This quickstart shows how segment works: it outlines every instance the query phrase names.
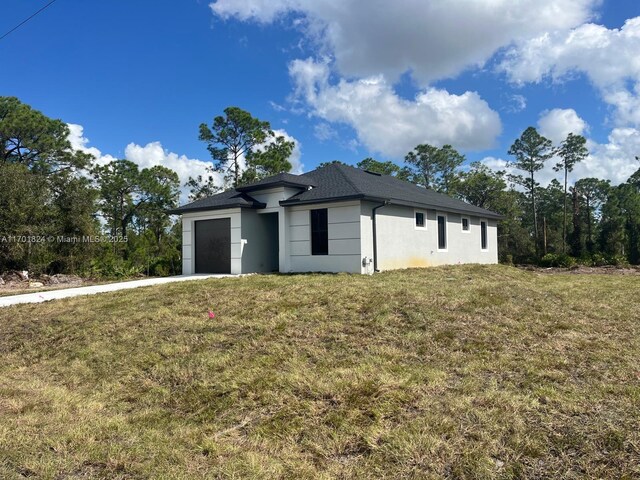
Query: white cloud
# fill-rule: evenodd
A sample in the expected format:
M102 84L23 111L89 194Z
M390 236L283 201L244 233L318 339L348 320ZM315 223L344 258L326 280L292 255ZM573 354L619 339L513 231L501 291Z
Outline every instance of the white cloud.
M325 141L336 139L338 135L336 131L329 123L325 122L321 122L316 124L314 128L314 136L319 140L324 142Z
M311 107L312 114L329 122L340 122L350 125L356 130L359 141L371 150L389 156L403 156L421 142L439 145L449 143L458 148L479 149L490 148L501 131L500 118L476 92L467 92L461 95L453 95L442 89L428 88L418 93L413 101L400 98L382 76L350 81L342 79L336 84L329 83L329 64L308 59L291 61L289 71L295 85L295 98L302 100Z
M609 180L615 185L625 182L632 174L640 168L640 162L635 161L635 157L640 151L640 130L632 128L614 128L610 134L607 143L600 144L592 140L587 140L587 145L590 155L584 160L576 165L573 172L569 173L569 183L573 184L578 179L589 177L594 177ZM580 133L578 127L587 128L583 120L565 110L556 109L551 112L561 112L541 117L541 121L546 118L551 123L557 120L559 128L565 128L565 132ZM544 169L538 172L536 180L546 187L553 178L561 181L562 172L554 172L552 168L557 159L550 159L545 165ZM522 173L509 165L510 160L491 157L487 157L480 161L495 170L504 170L508 173ZM568 128L572 123L575 129ZM569 122L562 121L568 118ZM548 133L544 135L551 138Z
M286 111L286 107L283 106L273 101L269 101L270 106L277 112L281 112Z
M199 175L207 176L206 168L212 163L196 159L191 159L185 156L170 152L164 149L160 142L151 142L144 146L133 143L128 144L125 149L125 158L137 164L142 169L159 165L169 168L177 173L181 184L180 203L186 203L188 196L188 189L183 186L190 176L195 178ZM118 159L111 155L102 153L98 148L88 146L89 140L84 135L84 127L77 124L68 124L70 132L69 141L74 149L88 153L94 156L96 164L103 165ZM218 174L213 174L217 184L222 185L222 177Z
M608 143L600 144L593 142L588 142L588 147L591 153L587 159L576 166L571 176L573 180L586 177L596 177L611 180L614 185L624 182L636 171L640 168L640 163L635 160L635 156L640 154L640 130L632 128L614 128L608 138Z
M615 107L615 120L618 126L631 125L640 126L640 36L640 16L626 21L621 29L608 29L603 26L592 24L584 24L570 31L560 31L542 34L536 38L519 43L508 51L500 67L512 82L520 84L532 82L540 82L548 78L555 82L561 82L570 79L577 74L584 73L599 90L604 101Z
M209 175L206 168L213 164L209 161L204 161L197 159L191 159L186 156L167 151L160 142L156 141L142 146L132 142L126 146L124 154L125 159L136 163L140 169L149 168L156 166L164 166L176 172L180 180L181 187L180 202L185 204L188 198L189 189L184 187L189 178L201 175L205 178ZM77 124L68 124L70 134L68 138L73 149L94 155L95 163L99 165L103 165L118 159L111 155L102 153L98 148L88 146L90 140L84 136L84 127ZM291 136L285 130L273 130L277 136L284 136L285 140L294 142L295 146L289 160L292 165L292 173L298 174L303 173L303 165L301 161L301 147L300 142ZM213 173L214 180L217 185L223 186L223 175L219 173Z
M189 177L196 177L201 174L205 179L208 175L207 168L212 163L196 159L190 159L184 155L180 155L168 151L162 147L161 143L156 141L149 143L144 146L133 143L129 143L125 149L125 158L137 164L142 169L157 166L163 166L177 172L181 185L181 192L180 199L181 203L185 203L188 197L189 189L182 186L188 181ZM222 175L218 173L213 173L215 184L222 186L223 182Z
M611 180L615 184L626 181L640 166L634 159L640 152L640 54L640 16L626 21L621 29L611 29L593 24L584 24L570 31L546 33L528 41L519 43L510 49L500 67L512 82L520 84L550 80L554 82L565 82L583 73L599 91L604 101L613 107L613 128L606 143L600 144L589 139L587 145L591 154L585 161L577 165L570 178L597 177ZM578 133L587 129L586 123L571 109L564 110L556 109L542 116L539 123L542 134L557 141L571 131Z
M511 113L515 113L520 112L527 107L527 99L523 95L517 94L512 94L507 97L508 104L505 110Z
M84 126L77 124L67 124L70 133L69 134L68 139L73 149L79 151L92 155L95 159L95 163L102 165L106 164L117 159L110 155L103 155L101 151L95 147L88 147L89 139L84 136Z
M493 156L489 156L484 158L479 162L484 164L488 167L494 170L499 171L504 171L510 174L517 173L510 165L510 162L501 158L491 157Z
M567 136L570 132L577 135L584 135L588 127L586 122L579 116L574 109L561 109L558 108L543 112L538 122L539 129L539 133L552 141L555 145L559 145Z
M335 57L339 72L345 76L366 77L382 74L391 82L407 71L423 86L436 79L454 76L469 66L483 65L499 48L508 46L514 41L532 38L551 30L565 30L580 25L591 18L593 9L601 0L396 0L391 3L385 0L215 0L210 6L214 14L223 19L235 18L241 21L268 23L288 18L310 39L318 43L321 49Z

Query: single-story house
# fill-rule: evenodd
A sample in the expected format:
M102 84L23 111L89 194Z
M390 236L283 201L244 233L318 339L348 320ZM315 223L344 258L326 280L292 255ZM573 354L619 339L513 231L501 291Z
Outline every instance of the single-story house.
M333 163L301 175L283 173L181 206L169 213L182 215L183 237L183 274L203 273L302 272L340 272L363 273L393 269L464 263L498 263L497 223L501 216L496 213L386 175L382 175L341 164Z

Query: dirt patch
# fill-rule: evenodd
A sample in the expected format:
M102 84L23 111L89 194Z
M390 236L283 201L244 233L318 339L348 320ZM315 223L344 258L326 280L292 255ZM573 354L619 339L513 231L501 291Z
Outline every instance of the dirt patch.
M11 294L23 291L47 289L64 288L86 285L95 283L95 281L88 279L84 279L76 275L57 274L55 275L40 275L32 276L23 271L10 271L0 275L0 295L5 294Z
M545 274L556 274L560 273L565 274L596 274L619 275L640 275L640 266L628 266L624 267L618 266L601 266L597 267L577 266L567 268L553 267L541 267L530 265L518 265L517 267L525 270Z

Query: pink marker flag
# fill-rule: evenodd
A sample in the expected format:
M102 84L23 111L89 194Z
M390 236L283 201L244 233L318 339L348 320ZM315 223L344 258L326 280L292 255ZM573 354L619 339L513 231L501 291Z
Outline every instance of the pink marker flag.
M209 318L211 319L215 318L215 313L210 310L209 309L208 314Z

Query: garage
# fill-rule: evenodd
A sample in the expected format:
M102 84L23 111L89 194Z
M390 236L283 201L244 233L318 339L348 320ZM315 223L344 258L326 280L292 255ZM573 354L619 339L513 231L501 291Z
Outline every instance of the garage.
M225 218L221 219L203 220L194 222L195 238L195 273L231 273L231 229L230 218Z

